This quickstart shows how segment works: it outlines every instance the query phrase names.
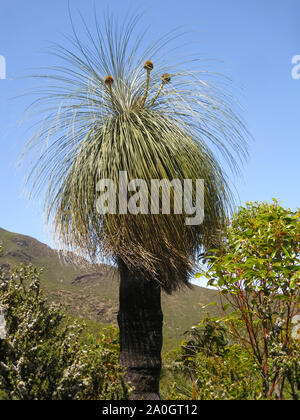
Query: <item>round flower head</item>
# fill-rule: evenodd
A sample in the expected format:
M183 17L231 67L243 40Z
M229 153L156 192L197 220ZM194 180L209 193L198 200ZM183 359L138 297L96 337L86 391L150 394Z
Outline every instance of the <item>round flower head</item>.
M149 71L153 70L154 67L153 62L148 60L149 61L146 61L144 65L144 69Z
M109 76L106 77L104 81L105 83L106 84L110 86L111 85L115 82L114 81L113 77L109 75Z
M170 74L166 73L162 75L161 78L162 82L165 84L169 83L171 81L171 77Z

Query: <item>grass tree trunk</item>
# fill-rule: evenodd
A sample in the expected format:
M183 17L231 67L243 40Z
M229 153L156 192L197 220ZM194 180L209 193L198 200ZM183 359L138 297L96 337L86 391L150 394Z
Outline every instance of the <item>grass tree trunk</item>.
M119 263L120 275L120 304L118 316L118 320L120 331L120 362L126 369L126 379L135 389L130 399L159 400L159 382L161 370L162 331L163 317L161 306L161 288L153 281L143 281L136 276L122 263Z

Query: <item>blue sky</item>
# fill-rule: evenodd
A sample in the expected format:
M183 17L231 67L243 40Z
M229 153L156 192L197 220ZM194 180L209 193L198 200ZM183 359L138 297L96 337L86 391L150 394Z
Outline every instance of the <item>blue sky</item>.
M118 0L103 1L91 0L69 0L75 16L77 10L81 11L87 21L93 17L93 6L95 2L99 14L103 13L108 5L113 12L121 16L129 9L133 12L140 10L145 11L143 22L151 25L149 34L160 35L183 24L188 29L197 29L190 35L202 57L223 60L222 71L232 77L236 84L243 87L242 104L244 109L243 116L254 139L250 146L250 160L243 170L243 179L237 183L240 204L250 200L270 200L275 196L286 206L293 208L299 207L300 127L300 81L292 78L292 57L300 54L300 0L294 0L188 0L184 2L165 0L140 1ZM0 226L8 230L33 236L44 242L51 243L51 238L45 233L42 203L36 201L30 203L22 193L23 185L23 172L16 169L16 160L24 145L30 121L26 121L19 127L18 122L23 116L29 100L23 99L14 100L8 99L32 85L29 79L15 80L26 73L28 68L45 66L53 63L53 58L42 53L51 41L64 42L62 34L70 34L71 30L68 13L67 0L42 1L38 0L0 0L0 56L6 57L6 80L0 80L0 189L1 193L0 212Z

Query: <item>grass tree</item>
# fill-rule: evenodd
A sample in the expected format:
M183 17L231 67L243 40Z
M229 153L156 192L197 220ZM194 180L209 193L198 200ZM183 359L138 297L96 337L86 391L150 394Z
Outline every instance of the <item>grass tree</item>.
M32 160L29 181L35 194L44 194L48 221L53 223L55 234L65 248L96 262L105 257L117 264L120 272L120 307L118 317L120 332L120 362L127 367L127 379L136 387L132 398L158 399L161 365L162 327L161 290L170 293L189 284L189 278L194 269L194 263L200 248L217 247L219 232L232 206L232 195L224 168L235 172L246 155L246 132L225 89L217 87L207 80L214 74L201 70L201 61L171 60L174 51L166 54L168 44L173 44L174 31L143 49L146 33L136 33L137 16L121 23L109 16L101 26L96 20L94 33L86 26L86 40L79 39L75 29L70 39L71 47L53 46L54 53L62 63L39 77L50 81L49 86L37 90L37 100L31 105L45 113L39 130L28 143L27 151L38 150L38 157ZM120 172L127 172L128 181L144 179L148 188L147 203L150 203L151 180L179 180L183 186L184 180L204 179L205 216L202 224L190 225L186 224L187 210L177 211L179 202L171 188L170 214L163 214L161 201L154 215L136 191L128 191L128 198L133 200L138 210L133 214L125 210L102 212L96 210L99 197L99 180L108 179L115 182L117 197L122 193L119 183ZM191 202L195 204L196 196L193 188Z

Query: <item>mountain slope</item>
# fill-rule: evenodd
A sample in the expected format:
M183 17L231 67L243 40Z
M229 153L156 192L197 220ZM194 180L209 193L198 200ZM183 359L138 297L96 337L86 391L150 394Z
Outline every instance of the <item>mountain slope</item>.
M43 269L41 282L42 288L48 298L52 301L62 303L69 313L78 317L97 322L102 325L109 323L116 324L116 319L118 308L118 289L119 275L117 269L111 266L86 264L79 267L62 261L57 251L31 237L6 231L0 228L0 242L3 246L4 252L0 259L0 266L6 269L20 263L30 264ZM200 305L204 305L217 299L216 293L212 290L195 286L190 290L186 290L176 293L171 296L164 294L162 300L164 315L164 332L165 350L178 344L183 337L184 332L200 320L202 316Z

